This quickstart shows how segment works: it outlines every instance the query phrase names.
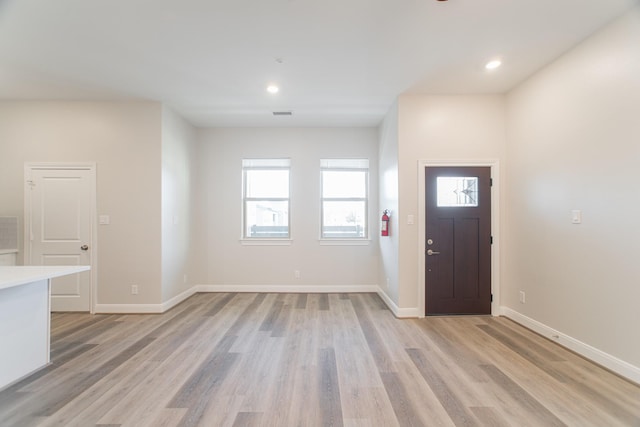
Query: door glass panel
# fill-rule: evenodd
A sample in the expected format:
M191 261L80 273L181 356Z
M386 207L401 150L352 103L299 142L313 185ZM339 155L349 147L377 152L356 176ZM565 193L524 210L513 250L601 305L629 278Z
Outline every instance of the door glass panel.
M478 207L478 177L437 177L437 207Z

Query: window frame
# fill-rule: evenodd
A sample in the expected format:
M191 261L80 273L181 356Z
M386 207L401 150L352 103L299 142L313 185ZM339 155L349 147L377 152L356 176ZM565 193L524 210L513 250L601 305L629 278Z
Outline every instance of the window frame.
M291 238L291 158L242 158L242 223L241 240L242 244L290 244ZM248 235L247 212L247 202L259 202L261 201L268 202L287 202L287 216L286 220L287 236L282 236L256 237ZM287 171L287 184L288 197L247 197L247 191L248 181L247 172L253 170L270 171L268 170L277 171L278 170ZM257 165L246 165L252 161L258 163ZM284 165L276 165L281 162ZM272 165L267 164L272 161Z
M370 172L370 162L368 158L336 158L332 159L320 159L320 224L319 231L320 235L319 239L321 244L356 245L368 244L370 239L369 224ZM349 237L345 236L335 237L325 237L324 210L325 202L364 202L363 231L364 236ZM324 171L345 172L357 172L365 174L364 187L364 197L324 197ZM345 165L349 163L355 164L361 161L367 167L347 166L340 166L341 163ZM331 162L337 166L330 166Z

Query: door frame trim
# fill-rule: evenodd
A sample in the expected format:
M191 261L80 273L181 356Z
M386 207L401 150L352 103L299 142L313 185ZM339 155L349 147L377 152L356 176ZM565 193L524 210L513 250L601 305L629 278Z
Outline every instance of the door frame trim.
M88 170L90 173L91 186L90 205L90 240L89 244L92 249L90 252L90 272L91 282L89 292L90 305L89 310L91 314L95 313L97 290L97 261L98 257L97 224L97 193L96 162L25 162L24 167L24 229L23 233L24 237L24 264L31 259L31 242L30 238L31 222L31 205L29 196L29 182L31 178L31 172L34 170L58 169L63 170Z
M493 242L491 249L491 290L493 297L491 305L491 316L500 316L500 202L499 198L500 188L499 159L420 159L418 163L418 252L419 256L418 263L418 311L421 317L426 316L425 286L425 253L426 243L425 239L426 227L425 173L427 167L490 167L493 184L491 188L491 222Z

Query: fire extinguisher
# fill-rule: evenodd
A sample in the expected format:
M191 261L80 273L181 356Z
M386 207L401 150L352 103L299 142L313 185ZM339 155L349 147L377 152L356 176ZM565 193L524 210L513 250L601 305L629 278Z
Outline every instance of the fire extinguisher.
M382 216L381 221L381 236L388 236L389 234L389 221L390 219L389 214L389 210L385 209Z

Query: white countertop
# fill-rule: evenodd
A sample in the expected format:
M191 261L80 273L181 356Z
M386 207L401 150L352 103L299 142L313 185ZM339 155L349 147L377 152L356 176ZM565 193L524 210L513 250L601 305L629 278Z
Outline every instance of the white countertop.
M0 266L0 289L3 289L22 285L28 283L81 272L90 270L90 266Z

